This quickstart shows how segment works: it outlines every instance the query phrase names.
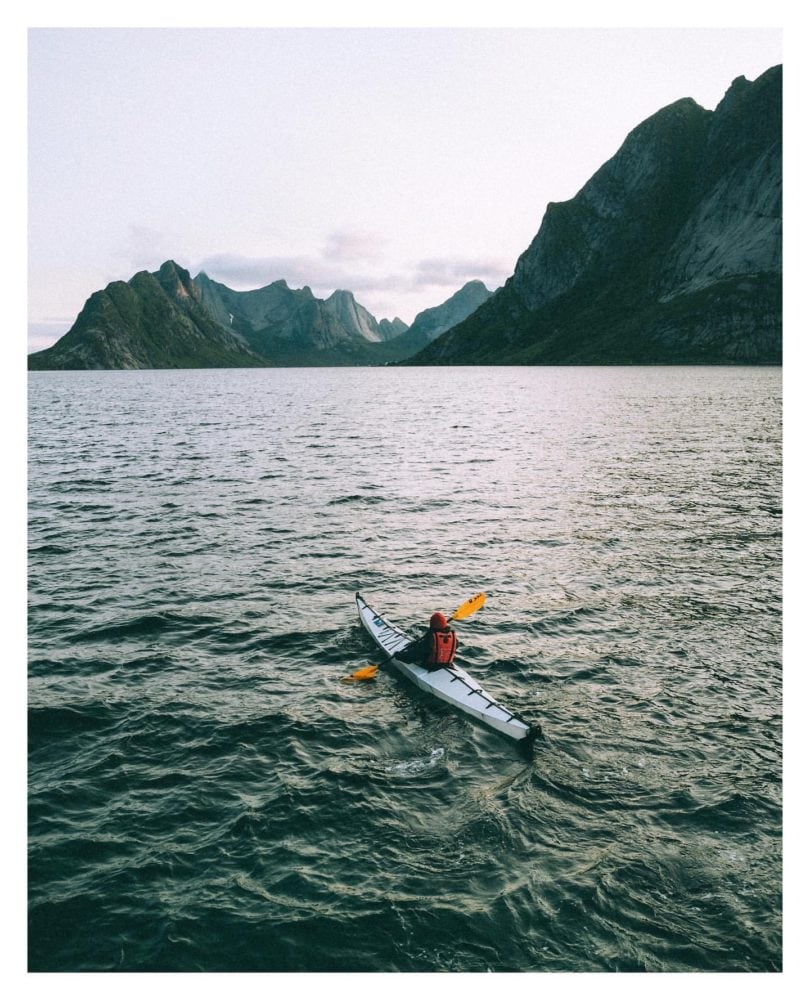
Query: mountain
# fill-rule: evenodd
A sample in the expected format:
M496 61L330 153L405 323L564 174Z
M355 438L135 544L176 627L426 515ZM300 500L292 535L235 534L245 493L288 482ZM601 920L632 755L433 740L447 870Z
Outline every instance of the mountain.
M386 319L379 320L380 329L384 340L392 340L405 332L410 328L397 316L393 321Z
M411 340L420 346L433 342L439 336L468 317L481 305L493 295L481 281L474 280L467 283L445 302L438 306L429 308L417 314L409 331Z
M351 292L337 291L327 300L317 299L308 287L298 290L290 289L283 279L257 290L235 291L211 279L203 272L195 280L205 307L218 322L238 335L249 348L271 365L330 365L373 364L376 360L375 346L387 340L375 318L354 300Z
M372 314L356 302L352 293L344 290L336 290L324 303L326 309L334 315L345 328L353 331L372 343L377 343L393 339L407 329L407 325L397 318L392 322L384 320L379 324Z
M378 321L346 291L338 290L325 300L317 299L309 288L291 290L283 279L256 290L235 291L201 273L192 280L188 271L169 260L156 273L140 272L127 282L117 281L91 295L70 331L52 347L28 356L30 370L232 367L377 365L400 361L428 342L427 332L412 341L408 326L399 319ZM464 318L489 294L480 282L471 282L440 306L419 315L435 314L427 326L438 331Z
M127 282L116 281L91 295L70 330L51 348L29 355L28 366L30 370L65 369L123 369L213 367L255 367L267 364L242 339L224 327L204 306L201 294L187 272L169 260L156 273L140 272Z
M404 363L411 364L572 364L781 363L782 187L782 71L777 65L753 82L738 77L713 113L689 99L679 100L641 123L571 201L549 204L538 232L506 284L470 316Z

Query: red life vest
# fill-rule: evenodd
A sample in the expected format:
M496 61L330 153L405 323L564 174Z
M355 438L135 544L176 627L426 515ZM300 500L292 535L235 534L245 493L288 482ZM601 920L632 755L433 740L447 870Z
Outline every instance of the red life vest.
M448 629L444 631L431 631L432 645L426 661L426 666L443 666L452 663L457 647L457 638L454 631Z

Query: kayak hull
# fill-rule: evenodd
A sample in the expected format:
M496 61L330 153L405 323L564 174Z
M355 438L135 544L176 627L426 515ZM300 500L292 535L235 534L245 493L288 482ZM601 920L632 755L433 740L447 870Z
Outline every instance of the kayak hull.
M538 727L531 725L515 713L511 712L496 701L465 671L455 664L433 670L397 659L396 654L407 646L411 640L401 630L371 608L358 592L356 599L361 622L387 660L401 673L421 689L492 728L517 741L534 739L538 734Z

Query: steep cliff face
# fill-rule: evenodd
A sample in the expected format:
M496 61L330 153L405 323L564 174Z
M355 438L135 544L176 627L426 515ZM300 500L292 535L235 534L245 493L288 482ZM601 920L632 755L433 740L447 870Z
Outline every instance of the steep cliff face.
M188 367L254 367L266 364L245 343L222 326L203 306L200 295L188 272L171 262L166 262L157 273L139 272L129 282L117 281L90 296L70 331L53 347L29 356L28 365L30 370L183 368Z
M682 100L658 113L632 131L618 152L593 177L571 202L550 204L537 236L517 264L513 281L515 295L526 310L534 310L559 297L594 270L614 275L648 260L649 253L672 235L687 199L692 166L705 141L710 115L691 100Z
M468 317L481 305L493 295L480 280L474 280L467 283L442 304L422 311L415 318L409 330L414 338L420 337L427 343L431 342L443 333Z
M703 182L693 206L662 264L658 293L663 301L708 287L715 282L741 275L782 275L782 197L781 72L777 67L751 85L743 78L736 79L713 116L702 158L696 172Z
M469 318L419 353L412 363L544 363L553 364L750 362L768 363L781 361L781 67L775 67L753 82L737 79L713 114L687 98L663 109L632 131L620 149L569 202L549 205L536 238L521 257L508 283Z
M203 303L221 324L229 326L262 354L271 359L276 348L283 351L293 347L317 350L336 348L342 345L360 352L365 345L378 344L394 339L409 328L400 320L378 322L370 312L358 303L351 292L339 289L325 300L317 299L308 287L298 290L290 289L283 279L257 290L235 291L211 279L202 271L194 280L201 293Z
M442 334L467 318L482 304L493 295L481 281L475 280L467 283L447 300L439 305L422 311L416 316L412 325L404 328L401 334L385 346L388 351L392 351L385 361L397 361L412 357Z
M377 343L390 339L390 327L384 327L378 323L374 316L358 303L351 292L343 290L337 290L328 298L324 302L324 308L335 316L344 328L362 337L369 342Z
M298 290L290 289L283 279L257 290L235 291L201 273L194 282L208 311L240 338L255 352L272 363L281 361L290 363L307 352L329 351L343 344L350 350L354 347L361 348L369 343L358 329L349 329L342 324L337 311L316 298L308 287Z

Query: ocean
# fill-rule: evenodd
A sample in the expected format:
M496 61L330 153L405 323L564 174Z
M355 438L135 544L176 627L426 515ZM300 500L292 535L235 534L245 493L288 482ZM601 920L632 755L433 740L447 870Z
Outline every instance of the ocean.
M66 972L774 972L782 969L782 373L780 368L504 368L222 370L30 373L29 381L28 969ZM349 684L342 679L379 658L356 616L355 592L415 637L436 609L448 614L479 590L488 594L484 608L458 625L460 662L494 697L544 730L531 752L422 693L384 663L373 681Z

